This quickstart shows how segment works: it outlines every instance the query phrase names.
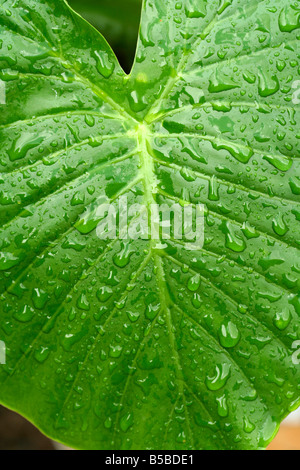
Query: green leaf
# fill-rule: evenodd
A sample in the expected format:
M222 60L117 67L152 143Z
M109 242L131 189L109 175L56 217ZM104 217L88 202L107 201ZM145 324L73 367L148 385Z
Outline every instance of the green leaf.
M0 198L1 220L0 271L1 305L0 338L6 345L6 365L0 365L0 402L26 416L46 434L77 449L263 449L274 436L282 419L300 404L299 365L294 353L300 338L299 259L299 125L298 74L299 2L242 0L144 0L136 61L130 75L125 74L104 38L61 0L0 0L0 78L5 85L6 104L2 104L0 116ZM128 204L145 204L150 218L153 203L205 204L205 245L194 252L186 241L100 240L98 234L98 206L106 200L118 209L121 196L128 197Z
M83 2L82 0L70 0L69 5L80 14L102 33L114 50L118 52L118 57L125 70L129 72L134 58L136 47L142 0L115 0L87 0Z

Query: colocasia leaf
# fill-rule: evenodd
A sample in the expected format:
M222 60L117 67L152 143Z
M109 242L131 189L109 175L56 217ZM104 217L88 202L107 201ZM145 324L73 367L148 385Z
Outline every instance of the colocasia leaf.
M299 255L300 186L299 119L299 3L286 0L144 0L137 54L131 74L126 76L105 39L62 0L0 0L0 171L0 300L1 304L0 339L7 354L0 367L0 402L32 420L44 433L77 449L262 449L272 440L282 419L300 404L300 363L298 351L300 342ZM194 251L187 239L150 240L119 237L107 241L99 237L99 207L104 201L116 209L116 218L120 220L125 195L128 205L145 205L149 221L155 204L205 206L204 246ZM134 228L138 214L128 218L129 230Z

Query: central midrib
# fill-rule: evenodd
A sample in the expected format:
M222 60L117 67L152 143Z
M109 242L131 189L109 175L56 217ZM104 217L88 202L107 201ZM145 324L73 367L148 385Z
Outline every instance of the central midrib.
M157 284L161 303L161 314L164 314L166 322L173 362L174 362L178 384L179 394L182 398L185 404L185 414L187 418L188 426L190 437L192 440L192 435L187 412L186 400L183 385L185 382L180 361L180 357L176 347L176 339L172 320L170 299L165 277L164 265L160 251L156 249L156 241L152 239L152 234L150 234L150 250L149 255L152 256L154 265L156 269ZM152 134L147 124L143 123L138 126L137 131L138 145L144 188L144 201L148 211L148 218L151 219L151 204L157 204L155 197L157 189L157 176L155 172L154 161L149 150L150 148L150 137Z
M149 146L148 146L150 138L151 132L147 124L143 122L137 126L136 130L138 145L138 150L140 161L140 170L143 182L144 188L144 203L147 208L148 215L148 219L149 227L151 227L151 206L157 203L155 197L157 190L157 177L155 171L154 165L154 161L152 157L149 152Z
M170 309L170 300L165 278L164 267L160 251L155 248L156 240L152 240L152 234L150 234L150 249L149 254L153 259L154 265L156 269L157 282L161 304L161 313L164 313L168 331L173 360L177 371L177 376L179 387L179 392L185 401L183 384L184 380L178 352L176 349L176 342ZM144 187L144 202L148 212L148 219L151 219L151 206L157 204L155 197L157 190L157 176L155 172L154 161L149 151L150 145L150 138L152 134L146 123L140 123L137 128L137 135L139 154ZM152 228L151 220L148 220L149 226Z

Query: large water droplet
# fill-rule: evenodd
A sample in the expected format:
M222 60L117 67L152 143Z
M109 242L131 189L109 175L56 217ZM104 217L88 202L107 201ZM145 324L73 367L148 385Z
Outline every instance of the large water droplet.
M228 364L224 363L224 364L216 366L216 369L215 376L211 377L207 377L205 382L208 389L212 391L217 391L224 387L226 384L230 376L231 372L231 368L230 364Z
M220 344L225 348L231 348L235 347L238 343L240 339L240 333L237 327L233 322L229 321L221 325L221 327L219 333Z
M214 201L219 201L220 198L219 193L219 186L220 186L215 177L214 176L210 179L209 186L209 194L208 196L209 200Z
M266 97L270 96L274 94L279 90L280 86L279 81L276 75L271 76L262 71L260 75L259 76L259 85L258 89L260 96L265 97Z
M50 353L50 349L47 347L40 346L35 352L34 354L34 358L40 363L41 363L45 362L48 357Z
M11 148L8 152L9 157L11 161L15 161L21 159L26 155L28 151L36 147L41 144L44 140L46 136L29 133L24 132L13 144Z
M298 8L296 5L292 5L291 1L285 8L283 8L279 16L279 25L280 31L285 32L291 32L296 29L300 28L300 13Z
M255 430L256 426L250 421L248 417L244 417L244 431L249 434L253 432Z
M32 319L35 313L33 309L33 308L28 305L24 305L24 306L20 311L16 312L13 316L19 321L23 323L27 323L28 322Z
M253 155L254 154L253 150L249 147L245 146L240 146L236 144L229 142L228 143L222 142L212 142L212 146L215 150L219 150L223 149L228 151L232 156L242 163L248 163L248 162Z
M186 0L186 4L185 11L187 17L190 18L203 18L205 17L207 13L206 8L206 4L203 2L196 2L196 3L192 0Z
M146 100L145 102L145 97L140 95L137 91L133 91L129 96L128 98L130 107L132 110L133 111L137 113L142 111L146 108L147 104Z
M33 291L32 295L32 299L34 306L38 309L43 309L48 299L48 294L44 291L38 288L35 288Z
M280 236L284 236L288 231L288 227L285 222L284 219L283 215L279 214L273 221L272 225L275 233Z
M83 292L78 299L77 302L77 307L82 310L89 311L90 309L90 305L87 299L85 294Z
M121 418L120 423L120 427L123 432L127 432L129 428L133 425L134 422L133 413L130 413L128 412Z
M246 244L243 238L236 233L232 226L228 221L226 224L226 229L227 229L225 234L226 238L226 247L230 249L235 252L239 252L237 253L243 252L246 248Z
M197 291L199 287L201 282L201 278L199 274L195 274L194 276L189 279L188 284L187 286L190 291L193 292Z
M134 323L139 319L140 315L140 313L138 312L127 311L127 315L129 319L132 323Z
M292 319L292 315L289 308L287 307L280 312L276 313L276 315L274 319L274 325L281 331L285 330L290 324Z
M221 417L227 417L228 415L228 408L227 401L225 393L222 397L218 398L217 399L218 409L217 407L218 415Z
M96 295L100 302L105 302L112 296L113 292L113 290L108 286L101 286L103 287L99 288Z
M280 157L274 156L269 155L271 156L264 156L263 158L269 162L271 164L277 169L280 171L286 172L287 171L291 168L293 164L293 160L291 158L284 156Z
M13 254L9 252L0 252L0 271L8 270L15 266L21 261L20 257L16 256Z
M97 59L97 69L104 78L109 78L112 74L114 70L115 66L115 65L111 60L107 52L103 51L99 52L95 50L95 55Z
M123 268L127 266L133 253L129 243L123 243L122 246L122 248L120 252L114 255L113 260L117 267Z

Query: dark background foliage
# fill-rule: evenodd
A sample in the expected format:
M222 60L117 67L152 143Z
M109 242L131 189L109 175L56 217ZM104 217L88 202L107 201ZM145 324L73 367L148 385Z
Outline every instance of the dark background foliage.
M142 0L79 0L68 0L68 2L73 9L79 13L103 34L115 52L125 72L129 73L134 59L138 34L139 23L140 21Z

